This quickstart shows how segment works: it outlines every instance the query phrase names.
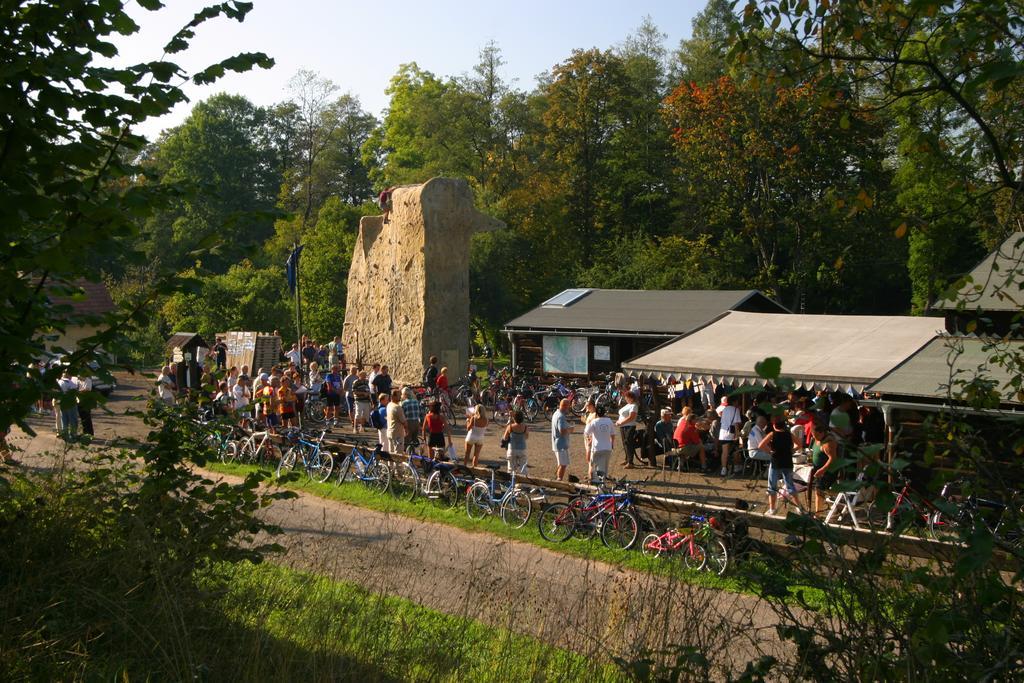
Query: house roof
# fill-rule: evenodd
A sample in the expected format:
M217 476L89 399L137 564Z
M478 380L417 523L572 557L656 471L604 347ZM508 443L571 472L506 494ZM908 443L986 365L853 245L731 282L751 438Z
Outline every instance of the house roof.
M958 293L956 300L940 299L933 304L932 308L936 310L956 310L960 301L967 310L1016 312L1024 308L1024 236L1024 232L1015 232L976 266L970 273L971 282L965 285Z
M1013 383L1019 380L1019 374L992 360L992 357L1008 353L1010 358L1018 357L1024 350L1024 340L994 340L972 337L937 335L924 346L871 385L866 390L888 396L899 396L935 399L947 399L965 394L966 385L978 380L995 383L992 387L999 395L1001 403L1024 404L1024 394Z
M744 307L788 313L787 309L756 290L641 290L587 289L583 290L567 290L505 325L505 331L618 332L629 334L660 334L674 336L692 331L728 311Z
M198 333L190 332L177 332L172 335L165 344L165 348L168 353L175 348L186 348L191 344L197 347L209 348L209 346L201 337Z
M734 311L688 335L668 343L623 364L624 370L665 380L702 378L721 383L763 385L767 382L755 372L755 364L769 357L779 357L782 362L782 376L792 378L800 388L859 392L923 346L936 335L940 321L934 318L895 316L814 315L750 313Z
M48 291L48 296L51 304L57 306L70 306L75 315L100 315L114 311L116 307L104 282L92 282L82 279L72 282L71 286L80 289L81 293L72 295L58 294Z

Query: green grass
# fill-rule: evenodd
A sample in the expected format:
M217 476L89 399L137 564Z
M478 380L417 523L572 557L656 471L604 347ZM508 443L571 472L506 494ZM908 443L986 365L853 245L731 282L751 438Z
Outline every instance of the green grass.
M300 475L277 482L283 487L369 509L452 526L474 533L487 533L549 549L553 551L667 577L710 588L740 593L757 594L756 585L743 575L728 572L723 576L685 569L680 561L647 557L637 551L612 550L604 546L599 539L572 538L562 543L553 543L540 536L534 516L522 529L511 529L496 516L474 521L467 516L464 505L449 509L421 497L411 501L371 490L356 481L339 486L332 483L312 482ZM210 462L206 467L213 471L242 477L255 470L255 466L230 463ZM824 605L824 598L817 589L803 587L803 599L811 606ZM762 563L747 569L756 569L758 573L777 574L777 570ZM777 580L786 585L786 577L778 575Z
M209 576L211 586L229 586L215 604L239 633L253 634L240 649L246 656L234 662L239 680L261 680L283 678L298 680L509 681L554 680L613 681L622 676L610 663L597 663L584 656L544 644L537 640L465 618L447 615L400 598L373 594L354 584L332 580L270 564L219 565Z

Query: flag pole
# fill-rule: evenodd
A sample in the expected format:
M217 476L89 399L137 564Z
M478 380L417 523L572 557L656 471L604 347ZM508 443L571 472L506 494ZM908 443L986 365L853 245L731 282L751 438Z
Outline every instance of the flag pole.
M302 335L301 316L301 304L300 285L299 264L298 245L293 242L293 263L295 282L295 318L297 334L296 342L301 350Z

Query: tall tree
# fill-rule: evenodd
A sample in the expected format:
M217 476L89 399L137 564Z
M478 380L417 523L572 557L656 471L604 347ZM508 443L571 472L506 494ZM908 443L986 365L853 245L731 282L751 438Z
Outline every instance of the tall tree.
M193 185L198 191L179 200L148 222L150 258L175 267L186 265L186 254L200 241L212 236L218 237L221 243L216 252L205 257L205 265L220 273L259 246L272 232L272 210L281 178L267 143L269 133L267 112L240 95L218 94L196 105L181 125L164 132L149 155L149 165L165 185Z
M294 108L294 117L296 141L293 147L296 152L295 165L289 169L286 186L282 188L282 201L285 207L297 211L301 217L301 226L307 226L314 213L314 171L321 156L329 145L341 118L331 111L334 95L339 88L336 84L312 71L303 69L297 72L288 83L288 88Z
M731 35L737 23L737 19L732 10L733 1L729 0L709 0L704 9L693 19L691 37L681 40L678 48L675 53L670 72L673 82L692 82L698 84L706 84L714 81L728 73L727 57L731 44Z

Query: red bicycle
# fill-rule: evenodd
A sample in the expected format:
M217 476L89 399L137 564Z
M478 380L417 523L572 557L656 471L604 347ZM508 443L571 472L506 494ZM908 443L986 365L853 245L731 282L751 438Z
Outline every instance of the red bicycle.
M641 546L643 554L650 557L662 557L680 555L683 563L687 568L698 571L706 569L720 575L724 573L728 566L729 555L726 546L716 535L716 530L720 526L717 519L699 515L690 515L691 526L687 528L670 528L660 535L652 533L645 537Z

